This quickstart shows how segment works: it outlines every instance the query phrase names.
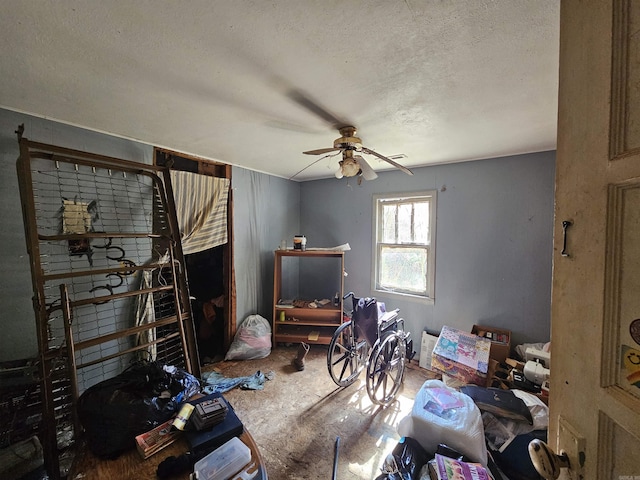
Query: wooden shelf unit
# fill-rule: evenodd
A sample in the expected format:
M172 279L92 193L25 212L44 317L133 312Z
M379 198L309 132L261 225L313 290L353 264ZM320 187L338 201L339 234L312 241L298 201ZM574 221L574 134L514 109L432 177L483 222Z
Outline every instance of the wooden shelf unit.
M273 343L296 343L329 344L336 329L343 322L344 252L333 250L275 250L273 312L272 323ZM309 302L326 298L331 302L320 308L296 307L292 308L278 307L278 301L284 298ZM323 264L326 268L309 271L301 262L316 262L311 266ZM316 278L312 273L319 273L318 270L322 270L324 275L332 278L328 281ZM334 294L338 292L338 305L334 305ZM293 258L299 258L298 262L287 265ZM289 267L298 268L293 273ZM285 320L280 320L283 313ZM298 298L303 293L302 297Z

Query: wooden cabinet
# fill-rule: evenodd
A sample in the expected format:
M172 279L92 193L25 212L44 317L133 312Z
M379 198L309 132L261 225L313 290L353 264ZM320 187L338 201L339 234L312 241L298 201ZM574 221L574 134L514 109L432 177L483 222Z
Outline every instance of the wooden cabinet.
M342 315L344 264L344 252L332 250L276 250L275 255L272 329L274 343L295 343L302 342L316 344L329 344L335 330L342 322ZM285 307L286 300L299 306L289 308Z

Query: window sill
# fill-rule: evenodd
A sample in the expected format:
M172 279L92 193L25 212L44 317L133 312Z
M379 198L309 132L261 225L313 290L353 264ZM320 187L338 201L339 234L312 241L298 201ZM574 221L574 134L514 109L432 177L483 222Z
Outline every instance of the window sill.
M387 290L374 290L374 296L379 299L383 297L396 298L400 298L404 301L409 301L419 303L426 305L433 305L435 302L435 298L427 297L400 292L395 292Z

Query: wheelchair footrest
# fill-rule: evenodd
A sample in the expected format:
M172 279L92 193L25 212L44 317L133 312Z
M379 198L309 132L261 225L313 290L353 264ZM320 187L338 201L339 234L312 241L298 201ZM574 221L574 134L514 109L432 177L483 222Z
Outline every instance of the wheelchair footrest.
M408 361L411 361L415 356L417 352L413 350L413 341L412 339L408 339L406 343L406 357Z

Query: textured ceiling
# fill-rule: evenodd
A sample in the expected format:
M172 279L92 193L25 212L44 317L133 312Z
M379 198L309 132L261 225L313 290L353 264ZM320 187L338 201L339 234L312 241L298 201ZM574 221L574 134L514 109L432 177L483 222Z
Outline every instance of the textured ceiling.
M556 144L559 22L558 0L195 0L183 1L155 0L49 1L27 0L6 4L0 20L0 70L0 106L288 178L317 159L301 152L331 146L338 134L326 114L356 126L365 146L384 155L407 154L399 162L409 167L486 158L554 149ZM333 176L339 157L325 158L295 177L299 180ZM367 160L375 170L389 169L389 165L369 155Z

